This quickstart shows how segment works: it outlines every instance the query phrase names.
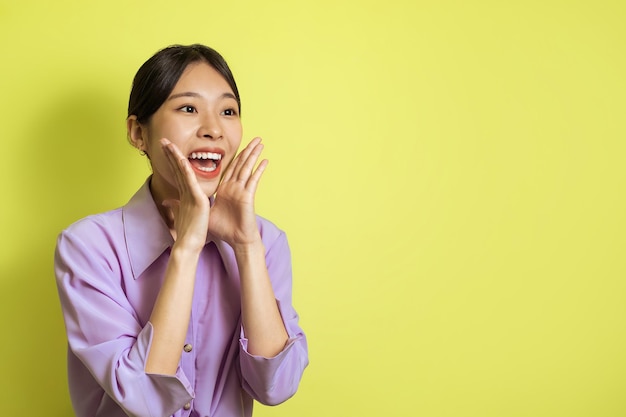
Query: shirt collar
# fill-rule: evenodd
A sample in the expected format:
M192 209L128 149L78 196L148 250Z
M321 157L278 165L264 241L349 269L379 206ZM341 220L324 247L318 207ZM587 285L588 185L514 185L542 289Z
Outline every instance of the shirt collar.
M149 186L150 176L143 185L122 209L124 235L133 277L136 279L168 248L172 246L174 242L169 230L162 218L151 194Z

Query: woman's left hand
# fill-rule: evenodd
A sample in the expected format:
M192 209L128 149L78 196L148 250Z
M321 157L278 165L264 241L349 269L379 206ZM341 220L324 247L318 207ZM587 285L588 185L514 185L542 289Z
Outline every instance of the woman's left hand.
M255 169L256 164L263 149L260 138L254 138L246 147L231 163L226 170L220 184L217 189L216 195L209 219L209 234L216 238L224 241L234 248L246 246L260 241L260 235L257 224L254 207L254 199L258 183L268 163L268 160L262 160Z

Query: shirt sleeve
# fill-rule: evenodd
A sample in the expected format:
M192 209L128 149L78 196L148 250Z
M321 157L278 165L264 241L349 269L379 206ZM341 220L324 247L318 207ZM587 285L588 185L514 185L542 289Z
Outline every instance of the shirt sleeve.
M153 330L149 322L142 327L135 312L124 293L119 270L115 268L116 258L106 243L86 245L84 240L66 231L59 236L55 256L55 273L68 337L69 347L74 355L80 360L107 395L117 403L127 415L134 417L171 415L194 397L193 388L179 367L175 376L151 374L145 373L145 363L151 346ZM71 385L80 387L81 381L70 381ZM84 377L87 373L79 373ZM89 242L95 241L90 237Z
M308 349L305 335L299 324L299 318L292 304L292 274L290 249L285 234L282 231L266 250L266 261L270 278L280 313L289 337L288 341L282 351L272 358L253 355L247 351L248 342L242 328L240 342L240 364L244 389L256 400L267 405L275 405L285 401L295 394L305 368L308 364Z

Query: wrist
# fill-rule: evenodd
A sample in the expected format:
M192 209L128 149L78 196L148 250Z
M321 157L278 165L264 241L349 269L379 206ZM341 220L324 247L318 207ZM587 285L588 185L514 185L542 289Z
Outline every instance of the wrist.
M259 254L265 255L265 248L260 236L253 241L239 244L231 245L237 258L242 257L247 257L252 255Z
M202 248L201 246L189 244L181 240L176 240L172 246L171 252L171 256L179 257L184 258L198 258L201 252Z

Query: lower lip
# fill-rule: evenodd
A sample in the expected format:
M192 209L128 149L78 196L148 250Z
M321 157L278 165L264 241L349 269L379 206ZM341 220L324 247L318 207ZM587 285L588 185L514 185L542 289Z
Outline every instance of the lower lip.
M208 172L200 170L195 167L191 164L190 164L193 170L197 177L204 179L213 179L219 176L221 169L221 164L218 165L214 171Z

